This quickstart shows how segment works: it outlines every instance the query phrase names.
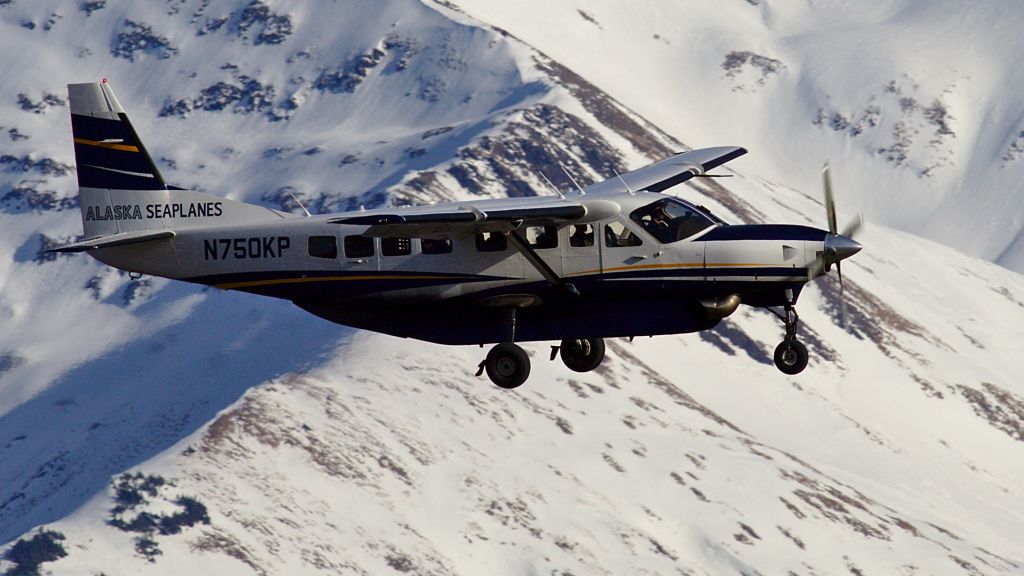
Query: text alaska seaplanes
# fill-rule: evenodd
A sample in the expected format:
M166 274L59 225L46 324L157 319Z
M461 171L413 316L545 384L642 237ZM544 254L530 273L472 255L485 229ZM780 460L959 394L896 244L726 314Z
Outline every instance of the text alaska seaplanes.
M195 218L218 217L223 216L223 202L200 202L198 203L161 203L141 205L133 204L98 206L90 206L86 208L85 220L90 221L121 220L180 218Z

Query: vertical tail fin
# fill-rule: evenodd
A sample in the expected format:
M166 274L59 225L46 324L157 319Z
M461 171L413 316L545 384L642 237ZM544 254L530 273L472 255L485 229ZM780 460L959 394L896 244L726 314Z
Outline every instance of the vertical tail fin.
M99 83L69 84L68 89L79 189L79 194L85 237L92 239L118 234L166 230L208 224L235 224L271 219L278 219L288 216L263 207L247 204L197 192L168 187L106 80Z
M166 184L109 85L105 81L100 83L72 84L68 85L74 144L78 172L79 186L83 188L130 190L166 190Z
M167 186L105 78L101 83L69 84L68 89L80 200L84 230L87 238L97 237L138 229L141 225L129 221L142 217L140 203L155 196L167 198Z

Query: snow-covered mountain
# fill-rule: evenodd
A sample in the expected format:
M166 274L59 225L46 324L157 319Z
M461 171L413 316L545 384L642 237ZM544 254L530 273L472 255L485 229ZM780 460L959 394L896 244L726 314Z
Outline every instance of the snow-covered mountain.
M919 68L948 52L933 36L974 39L978 60L992 56L991 74L1010 70L1017 39L1003 32L1006 13L980 9L954 27L930 4L902 1L847 17L859 25L840 26L833 6L737 2L725 8L655 2L640 10L606 2L511 10L492 3L187 1L145 3L0 1L7 80L0 92L0 327L0 536L8 570L32 543L59 542L66 555L41 569L68 574L333 572L359 574L799 573L1012 574L1023 572L1024 388L1020 381L1024 278L1010 270L896 229L874 224L861 238L866 248L845 267L850 326L838 326L837 284L824 279L806 291L799 307L812 358L808 371L792 379L776 372L768 355L783 331L770 314L744 308L709 334L609 342L609 357L600 371L580 376L546 360L546 345L527 345L535 366L529 383L511 394L473 376L481 349L442 347L347 330L309 316L284 302L124 276L86 257L48 257L40 249L80 233L64 83L109 78L169 182L296 211L290 193L316 211L486 196L548 194L538 170L566 189L561 163L586 183L691 146L746 144L753 153L729 165L734 178L694 182L677 190L732 220L824 224L815 169L824 155L831 156L840 190L840 218L862 207L875 222L934 236L919 204L933 180L940 191L927 203L972 222L1010 223L1022 196L1008 183L1018 164L1003 165L962 141L996 130L960 98L998 92L974 81L942 97L944 77ZM901 165L873 151L900 122L916 131ZM944 184L993 172L984 203ZM978 247L941 237L974 256L996 259L998 227ZM931 101L947 102L947 136L935 147L924 141L940 114ZM848 61L857 41L868 54L861 69ZM995 124L1011 113L993 102L985 113ZM952 164L927 168L948 150ZM884 59L871 52L927 56ZM838 36L843 49L821 47Z
M819 169L826 156L843 169L836 177L847 210L863 210L871 221L915 233L1024 273L1024 98L1020 89L1024 78L1018 62L1024 55L1024 37L1018 30L1023 7L1014 0L967 3L954 0L883 0L868 4L827 0L784 2L754 0L646 3L643 8L612 0L573 2L461 0L457 3L471 15L502 27L567 66L671 134L699 142L721 140L742 142L752 151L744 166L766 179L806 191L820 186Z

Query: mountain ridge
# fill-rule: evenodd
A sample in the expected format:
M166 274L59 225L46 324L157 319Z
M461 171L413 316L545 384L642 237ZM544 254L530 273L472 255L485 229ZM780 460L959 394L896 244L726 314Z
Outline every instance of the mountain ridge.
M881 225L865 230L865 249L845 270L851 328L840 328L834 279L809 285L799 306L813 360L804 376L786 379L764 362L783 330L770 314L744 308L711 333L610 343L608 365L582 376L546 362L546 345L527 344L537 374L513 395L472 376L482 352L352 332L308 316L286 303L150 279L135 281L86 258L38 259L45 238L79 233L72 173L46 173L38 166L70 162L64 104L38 105L55 90L31 79L29 85L0 90L12 159L2 170L4 258L0 258L0 527L5 552L40 524L63 533L67 557L43 565L54 572L155 573L199 569L245 574L317 569L344 573L625 572L677 573L793 572L1015 573L1024 562L1018 543L1023 415L1017 353L1024 288L1020 275ZM319 210L548 191L534 168L564 163L583 181L642 164L681 144L567 67L468 17L396 0L372 17L350 4L359 33L320 53L299 40L337 32L301 11L258 2L182 2L161 9L111 6L64 15L43 31L59 3L0 8L3 29L50 38L80 21L114 30L107 55L96 48L84 61L125 75L144 69L141 81L190 64L198 74L187 82L159 80L142 89L119 81L119 97L170 180L294 211L288 191ZM733 221L823 224L817 188L797 189L749 171L745 159L718 170L733 178L689 183L677 191ZM129 526L140 517L174 518L186 496L203 505L208 516L174 534L111 526L126 472L165 481L120 517ZM136 59L108 53L133 26L123 21L142 22L176 52L136 51ZM288 18L293 31L279 42L256 41L267 25L236 26L251 7L260 18ZM256 67L240 60L234 69L198 50L223 45L220 53L273 55ZM390 34L418 40L415 57L397 47L375 56ZM448 74L490 78L487 89L460 91ZM320 77L338 79L339 93L314 88ZM159 112L184 100L192 107L183 116ZM436 101L420 99L423 86L444 87ZM555 170L545 171L558 187L570 187ZM276 87L268 105L254 97ZM369 135L350 128L381 124ZM28 9L36 28L21 26Z

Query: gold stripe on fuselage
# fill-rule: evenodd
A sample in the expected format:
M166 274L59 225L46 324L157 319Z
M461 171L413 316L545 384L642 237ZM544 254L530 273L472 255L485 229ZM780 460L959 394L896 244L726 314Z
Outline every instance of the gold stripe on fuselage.
M738 268L755 267L764 267L771 268L780 266L776 264L748 263L679 263L675 264L642 264L590 270L569 274L569 276L578 276L583 275L615 272L648 269L668 269L699 268L703 267L710 268L719 268L734 267Z

